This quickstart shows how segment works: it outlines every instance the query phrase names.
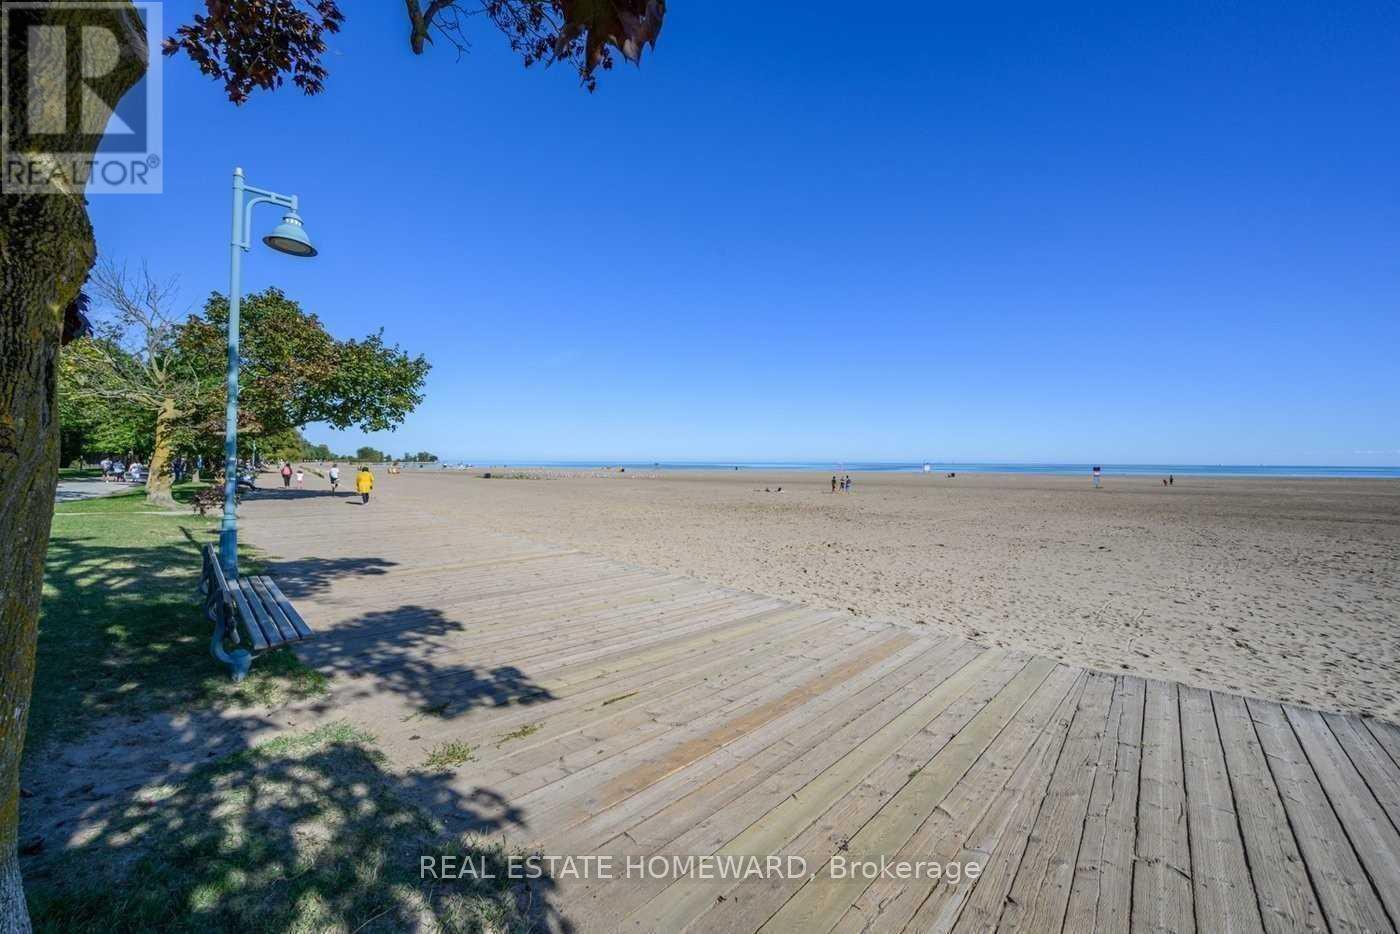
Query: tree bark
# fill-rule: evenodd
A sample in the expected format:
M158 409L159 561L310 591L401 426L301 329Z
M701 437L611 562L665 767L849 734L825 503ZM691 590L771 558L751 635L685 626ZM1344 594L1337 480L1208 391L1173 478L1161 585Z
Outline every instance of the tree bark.
M171 469L174 425L177 414L174 399L165 399L156 417L153 450L148 467L148 475L146 483L146 495L149 503L168 508L174 508L176 504L172 494L173 478Z
M56 487L59 425L55 403L57 366L64 311L77 294L94 259L95 246L81 188L58 194L0 194L0 543L0 688L0 932L28 932L30 927L20 880L17 851L20 764L31 699L41 586ZM143 30L130 7L108 14L116 35L126 42L120 65L103 78L90 81L120 98L143 74L147 55ZM44 13L54 24L93 23L93 9L73 11L58 2ZM37 70L36 93L67 95L60 71ZM25 94L11 93L5 118L11 127L24 127ZM12 150L34 152L39 146L17 131L10 139ZM80 147L76 133L67 152L95 151L95 145ZM12 45L11 69L25 49ZM22 42L21 30L11 30L11 42ZM20 74L15 69L9 76L13 89Z

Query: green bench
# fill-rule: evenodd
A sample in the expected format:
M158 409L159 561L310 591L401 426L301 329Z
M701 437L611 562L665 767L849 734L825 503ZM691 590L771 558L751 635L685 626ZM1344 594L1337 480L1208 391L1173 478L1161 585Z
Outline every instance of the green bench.
M234 681L241 681L246 677L255 656L272 649L313 638L314 633L272 579L264 575L250 575L227 580L213 545L204 545L200 588L205 614L215 627L210 649L215 658L230 668ZM248 648L225 649L225 642Z

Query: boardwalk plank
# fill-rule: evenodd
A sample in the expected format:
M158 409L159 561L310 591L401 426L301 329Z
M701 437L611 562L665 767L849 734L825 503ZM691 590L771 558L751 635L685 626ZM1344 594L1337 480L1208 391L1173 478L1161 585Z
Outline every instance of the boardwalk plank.
M1283 802L1243 697L1216 693L1213 700L1228 772L1235 794L1235 806L1244 841L1262 922L1270 933L1327 930L1312 882L1295 840Z
M894 858L924 821L929 817L1054 669L1052 661L1037 658L1026 667L1024 675L1009 682L924 766L911 774L908 780L865 825L844 840L844 857L862 859ZM870 886L872 880L860 877L839 880L819 877L802 887L764 926L770 930L826 931L835 925L842 912Z
M949 865L957 858L970 834L994 806L1029 755L1080 676L1080 670L1059 664L975 764L910 837L896 855L899 860ZM935 887L950 884L940 879L877 879L849 907L833 929L840 932L902 929Z
M1205 689L1183 686L1179 689L1184 768L1193 886L1197 915L1205 926L1239 932L1264 931L1236 810L1211 696Z
M1124 676L1117 679L1107 725L1099 751L1099 758L1064 924L1066 931L1126 931L1130 925L1137 824L1137 800L1146 684L1141 679Z
M1132 931L1190 932L1195 929L1191 868L1186 809L1177 685L1156 680L1147 682L1138 803L1137 863L1134 875L1134 893L1131 926Z
M1305 861L1328 926L1334 931L1390 931L1391 923L1294 732L1281 705L1251 699L1246 702L1301 853Z
M951 705L986 672L1006 660L1005 652L985 651L791 797L782 802L719 850L720 855L767 855L775 853L848 792ZM682 880L673 884L625 919L625 925L646 930L680 930L709 907L729 886L696 880Z
M1400 917L1400 886L1388 884L1388 880L1400 879L1400 834L1328 726L1320 712L1285 705L1285 713L1361 863L1365 867L1393 926Z

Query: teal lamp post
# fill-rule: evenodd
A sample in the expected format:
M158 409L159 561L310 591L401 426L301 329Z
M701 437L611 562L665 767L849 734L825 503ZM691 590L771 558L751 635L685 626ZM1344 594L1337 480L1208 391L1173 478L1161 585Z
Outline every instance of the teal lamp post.
M241 254L250 250L249 234L253 208L260 203L279 205L287 210L282 222L262 240L270 248L292 256L313 257L317 252L306 233L298 212L298 198L246 185L241 167L235 169L233 175L233 198L230 283L228 325L228 349L224 507L220 531L219 557L221 566L228 577L237 578L237 526L236 503L237 481L237 439L238 385L240 364L239 345L240 280Z

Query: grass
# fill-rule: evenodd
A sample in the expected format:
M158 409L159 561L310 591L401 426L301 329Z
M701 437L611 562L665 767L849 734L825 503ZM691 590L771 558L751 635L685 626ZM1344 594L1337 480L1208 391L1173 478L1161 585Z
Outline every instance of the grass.
M274 706L292 699L324 693L325 677L303 666L289 650L276 651L258 660L249 678L236 686L207 650L213 627L203 618L195 594L201 566L199 547L216 539L217 520L152 510L140 489L107 497L61 504L56 509L47 557L33 702L25 753L38 755L48 743L73 739L88 731L100 717L210 704ZM195 485L186 483L178 492L183 496Z
M102 474L101 469L94 467L90 468L86 467L69 467L59 469L58 474L60 480L100 478Z
M350 932L419 929L507 932L529 930L548 906L549 879L527 883L509 879L507 858L521 855L474 839L454 840L416 806L386 769L372 737L344 722L286 736L198 768L177 786L137 793L95 839L76 847L25 859L26 890L35 930L57 932L110 930ZM448 855L483 865L497 878L423 879L419 860Z
M527 723L519 728L500 737L498 746L510 741L529 737L543 728L544 723Z
M424 760L423 768L434 771L453 768L470 761L473 757L474 747L466 743L458 741L443 742L435 747Z

